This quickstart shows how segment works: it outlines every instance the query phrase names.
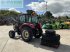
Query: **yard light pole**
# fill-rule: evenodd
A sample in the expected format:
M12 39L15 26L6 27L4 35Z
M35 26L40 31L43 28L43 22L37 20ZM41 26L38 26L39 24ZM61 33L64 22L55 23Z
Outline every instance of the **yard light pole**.
M46 3L46 12L47 10L47 1Z

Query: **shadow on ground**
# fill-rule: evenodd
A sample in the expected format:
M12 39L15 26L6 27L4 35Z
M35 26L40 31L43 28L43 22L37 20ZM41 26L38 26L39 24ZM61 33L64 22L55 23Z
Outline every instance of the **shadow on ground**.
M50 50L56 52L70 52L70 46L69 45L61 44L59 48L57 49L45 46L41 45L40 44L41 39L34 39L33 41L28 44L31 44L35 46L33 47L41 48L46 50Z
M41 39L38 39L34 38L33 41L28 43L28 44L32 45L37 48L41 48L47 50L49 50L55 52L70 52L70 45L61 44L59 48L57 49L45 46L41 45L40 44ZM18 37L18 36L14 39L16 40L21 39L19 40L23 41L21 38L21 36Z

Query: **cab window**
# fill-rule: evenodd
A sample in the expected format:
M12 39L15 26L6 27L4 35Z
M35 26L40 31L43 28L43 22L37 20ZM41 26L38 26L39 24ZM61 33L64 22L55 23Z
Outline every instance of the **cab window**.
M20 22L25 22L25 15L21 16L20 17Z

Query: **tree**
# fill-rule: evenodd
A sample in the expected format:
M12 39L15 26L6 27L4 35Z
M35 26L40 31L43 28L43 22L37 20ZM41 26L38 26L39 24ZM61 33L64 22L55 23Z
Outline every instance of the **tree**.
M4 24L9 23L10 20L11 22L11 18L10 17L16 18L14 17L16 17L20 14L22 14L15 11L4 10L0 10L0 24Z
M44 15L47 19L53 18L52 15L53 14L49 11L46 11Z
M69 19L68 15L67 17L66 15L66 19Z

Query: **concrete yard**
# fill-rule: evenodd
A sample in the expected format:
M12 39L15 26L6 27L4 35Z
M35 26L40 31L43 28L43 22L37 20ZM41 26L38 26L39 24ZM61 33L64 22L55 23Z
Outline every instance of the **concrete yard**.
M67 29L63 30L56 30L57 34L60 34L61 36L61 41L60 39L61 43L61 44L59 48L57 49L52 48L45 46L40 45L40 39L33 39L33 41L29 43L24 42L20 37L21 36L16 36L16 38L14 39L9 38L8 34L9 30L13 29L13 27L11 26L0 26L0 52L70 52L70 30L65 30Z

